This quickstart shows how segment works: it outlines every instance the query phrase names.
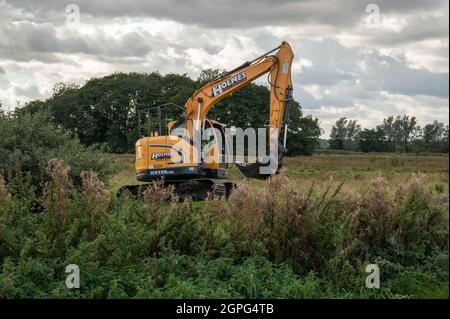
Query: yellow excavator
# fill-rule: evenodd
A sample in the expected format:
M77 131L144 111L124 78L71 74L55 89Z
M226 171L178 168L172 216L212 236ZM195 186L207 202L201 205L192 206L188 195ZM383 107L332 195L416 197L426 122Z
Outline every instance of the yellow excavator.
M226 182L229 168L234 164L248 177L261 177L261 167L268 166L267 162L256 161L252 164L231 162L223 159L229 159L227 152L229 142L225 133L224 125L206 117L208 113L219 101L265 74L268 74L270 89L270 111L269 128L272 145L275 138L277 144L277 166L263 176L277 173L281 165L281 160L286 151L286 143L287 125L289 110L289 102L292 98L292 91L291 68L294 54L288 42L283 41L279 46L253 60L243 64L210 80L194 93L185 103L183 115L177 120L168 122L167 127L168 135L164 136L155 133L138 140L135 145L136 151L135 167L137 180L141 182L151 182L157 180L162 180L165 186L173 185L180 198L189 197L198 200L204 199L212 194L217 195L229 195L234 183ZM148 184L124 186L121 190L126 190L135 195L139 195ZM210 132L205 142L205 133ZM207 143L207 152L202 151Z

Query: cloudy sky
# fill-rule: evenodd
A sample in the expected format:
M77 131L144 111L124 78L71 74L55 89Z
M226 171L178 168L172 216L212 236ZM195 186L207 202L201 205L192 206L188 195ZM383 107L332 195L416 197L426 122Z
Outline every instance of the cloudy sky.
M343 116L358 120L364 127L373 127L388 115L408 114L416 116L421 124L434 120L449 122L449 6L447 0L358 0L300 0L275 1L271 0L169 0L161 1L146 0L110 1L88 0L71 1L35 0L0 0L0 101L7 110L33 99L44 99L50 96L56 82L82 83L91 77L106 75L116 71L161 72L186 73L196 78L201 70L207 68L230 69L275 47L284 39L290 42L296 55L293 65L294 96L302 104L304 112L318 117L327 135L336 119Z

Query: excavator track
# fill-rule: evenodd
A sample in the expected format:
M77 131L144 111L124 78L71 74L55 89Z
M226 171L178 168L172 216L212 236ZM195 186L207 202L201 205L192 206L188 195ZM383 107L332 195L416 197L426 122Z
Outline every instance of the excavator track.
M179 180L162 180L162 187L167 188L173 186L176 194L180 201L190 198L196 201L203 200L213 197L228 197L235 185L233 182L225 182L222 180L217 179L197 178L199 179ZM117 194L118 197L127 192L137 198L142 198L143 192L153 184L140 184L138 185L127 185L120 188Z

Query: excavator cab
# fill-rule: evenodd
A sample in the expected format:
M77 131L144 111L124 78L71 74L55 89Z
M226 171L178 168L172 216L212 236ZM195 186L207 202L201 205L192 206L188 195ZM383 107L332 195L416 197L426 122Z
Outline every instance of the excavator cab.
M228 170L232 164L226 162L227 156L226 152L228 148L223 124L206 118L203 122L201 142L195 143L188 133L189 126L194 125L190 120L174 128L175 122L169 123L170 134L166 136L152 136L141 138L136 144L136 179L141 182L152 182L162 178L166 186L172 185L180 198L190 197L196 200L203 200L212 194L220 196L227 196L233 187L233 183L220 181L228 177ZM137 197L145 189L145 185L131 185L123 187Z
M154 180L163 176L167 179L179 179L197 177L224 178L228 177L228 169L231 165L227 161L227 141L224 130L224 125L214 120L206 119L204 122L198 144L187 133L187 128L192 124L189 119L186 123L175 128L170 129L170 134L165 136L151 136L140 139L136 144L136 177L138 181L145 182L149 182ZM173 121L168 127L173 127Z

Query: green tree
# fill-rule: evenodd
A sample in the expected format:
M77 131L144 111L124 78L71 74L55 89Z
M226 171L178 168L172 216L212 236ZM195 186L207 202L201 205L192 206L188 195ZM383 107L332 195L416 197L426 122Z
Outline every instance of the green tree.
M397 132L396 133L397 139L406 154L409 150L408 146L411 140L414 136L414 134L418 132L417 127L417 121L414 116L410 117L405 115L401 117L399 116L395 119L394 126Z
M344 143L346 136L346 126L347 120L344 116L343 118L338 119L333 126L331 131L329 144L331 149L339 150L343 150L344 148Z
M421 132L420 127L418 127L416 118L413 116L411 117L406 115L400 116L400 115L396 117L390 116L384 119L382 123L377 127L382 131L383 131L387 142L388 148L390 152L396 152L401 150L406 153L409 152L409 146L412 141L413 140L418 138Z
M383 152L388 149L388 145L385 136L384 132L379 128L373 129L365 129L360 132L359 139L359 149L363 152Z
M225 70L215 69L211 69L211 68L202 71L197 79L197 83L198 82L201 84L203 84L217 77L225 72Z
M332 128L330 136L330 148L338 150L356 150L358 146L358 137L361 130L361 126L357 122L356 120L348 120L345 116L336 121Z
M426 149L430 152L448 152L448 124L446 125L443 123L435 120L431 123L424 126L423 131L423 138Z
M391 152L395 152L396 150L396 137L395 130L396 132L394 125L395 119L393 116L389 116L383 120L382 124L378 126L378 129L382 131L384 134L388 146L388 150Z
M140 73L117 73L101 78L93 78L80 87L70 84L59 83L55 87L51 98L43 102L31 102L24 108L23 112L34 112L41 109L48 109L55 123L64 127L75 133L83 144L90 145L101 143L106 143L111 151L120 153L133 151L135 141L139 138L138 129L138 112L168 102L182 105L196 88L196 83L185 75L170 74L163 76L157 73L144 74ZM169 111L168 117L177 117L176 111L169 107L164 111Z
M317 118L313 118L311 115L307 115L296 120L291 123L290 124L287 137L288 143L287 142L288 150L290 155L312 155L316 149L319 145L319 140L320 136L323 132L319 125L319 121Z

